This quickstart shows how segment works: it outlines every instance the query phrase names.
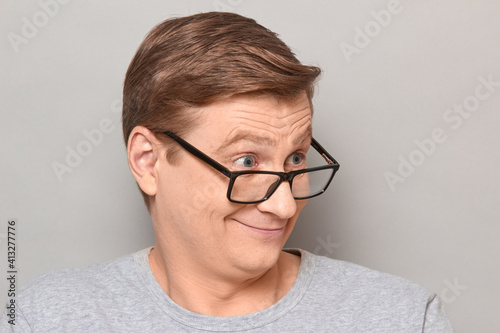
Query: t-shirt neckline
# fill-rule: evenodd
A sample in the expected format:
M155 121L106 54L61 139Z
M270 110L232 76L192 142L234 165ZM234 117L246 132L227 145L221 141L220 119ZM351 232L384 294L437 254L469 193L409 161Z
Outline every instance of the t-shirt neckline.
M285 249L284 251L301 256L300 268L293 286L283 298L273 305L261 311L246 315L226 317L216 317L199 314L188 310L178 305L164 292L151 271L148 258L151 247L138 252L134 256L134 260L136 264L136 269L142 284L151 297L152 303L172 319L184 326L200 330L220 332L237 331L241 331L258 328L270 323L278 319L293 309L299 302L306 292L312 279L313 273L315 267L314 256L310 253L301 249Z

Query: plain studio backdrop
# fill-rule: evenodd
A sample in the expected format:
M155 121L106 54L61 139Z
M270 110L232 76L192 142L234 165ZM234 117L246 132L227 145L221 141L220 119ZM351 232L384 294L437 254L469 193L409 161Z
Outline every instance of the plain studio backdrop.
M128 168L120 126L121 93L125 71L142 39L153 26L167 18L215 10L232 11L250 17L279 34L303 63L320 66L324 71L315 96L314 135L342 165L327 194L309 201L286 247L301 247L313 253L353 262L410 279L436 292L442 299L456 332L500 333L500 241L500 148L500 1L330 1L287 1L213 0L203 1L100 1L58 0L25 1L1 0L1 40L0 220L1 270L7 274L7 225L10 218L16 221L16 249L17 289L36 276L57 268L86 266L130 253L154 244L152 223ZM2 277L0 302L7 301L8 281Z

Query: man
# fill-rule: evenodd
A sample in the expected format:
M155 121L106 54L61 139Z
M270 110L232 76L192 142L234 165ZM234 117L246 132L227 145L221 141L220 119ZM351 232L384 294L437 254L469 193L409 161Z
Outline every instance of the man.
M154 224L156 241L153 247L113 261L83 269L57 271L40 277L24 288L19 298L16 325L10 327L4 317L1 327L20 332L397 332L452 332L451 327L435 295L410 282L351 264L313 255L303 250L282 250L307 200L326 191L339 166L333 157L312 138L312 99L314 83L320 72L319 68L301 65L288 47L271 32L250 19L227 13L206 13L166 21L154 28L139 48L127 71L124 88L123 127L130 169L143 195Z

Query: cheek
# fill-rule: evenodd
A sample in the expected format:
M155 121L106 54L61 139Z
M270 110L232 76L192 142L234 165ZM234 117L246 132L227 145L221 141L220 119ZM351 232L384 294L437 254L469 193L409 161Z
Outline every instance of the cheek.
M210 222L206 220L217 220L223 218L224 214L230 213L233 209L231 203L226 199L227 184L222 180L208 172L190 173L178 172L170 182L164 181L163 188L167 202L165 202L166 210L171 211L166 213L171 216L175 214L174 219L180 224Z
M210 182L206 183L197 182L192 185L188 192L186 196L186 200L181 201L181 205L185 205L190 211L199 213L204 214L208 213L212 208L216 202L221 201L225 199L224 194L221 188Z
M183 247L206 251L214 246L213 244L219 244L226 231L225 221L225 217L233 213L235 209L226 197L226 188L222 189L217 183L210 182L200 183L196 184L195 179L177 179L174 184L167 184L166 191L170 191L166 196L163 211L163 223L161 232L167 239L166 241L182 244Z

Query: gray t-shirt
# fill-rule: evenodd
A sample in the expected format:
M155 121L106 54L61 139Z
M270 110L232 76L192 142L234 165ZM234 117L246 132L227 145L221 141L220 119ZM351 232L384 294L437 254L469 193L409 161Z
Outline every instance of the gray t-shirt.
M82 269L66 269L44 274L23 287L16 300L16 314L15 325L9 324L5 311L0 324L1 332L137 332L312 332L429 333L445 333L453 331L438 298L426 289L403 279L371 270L354 264L314 255L302 250L286 250L301 256L301 265L296 281L288 293L278 302L269 308L253 314L230 317L212 317L191 312L175 304L162 289L152 274L148 261L149 248L130 255Z

